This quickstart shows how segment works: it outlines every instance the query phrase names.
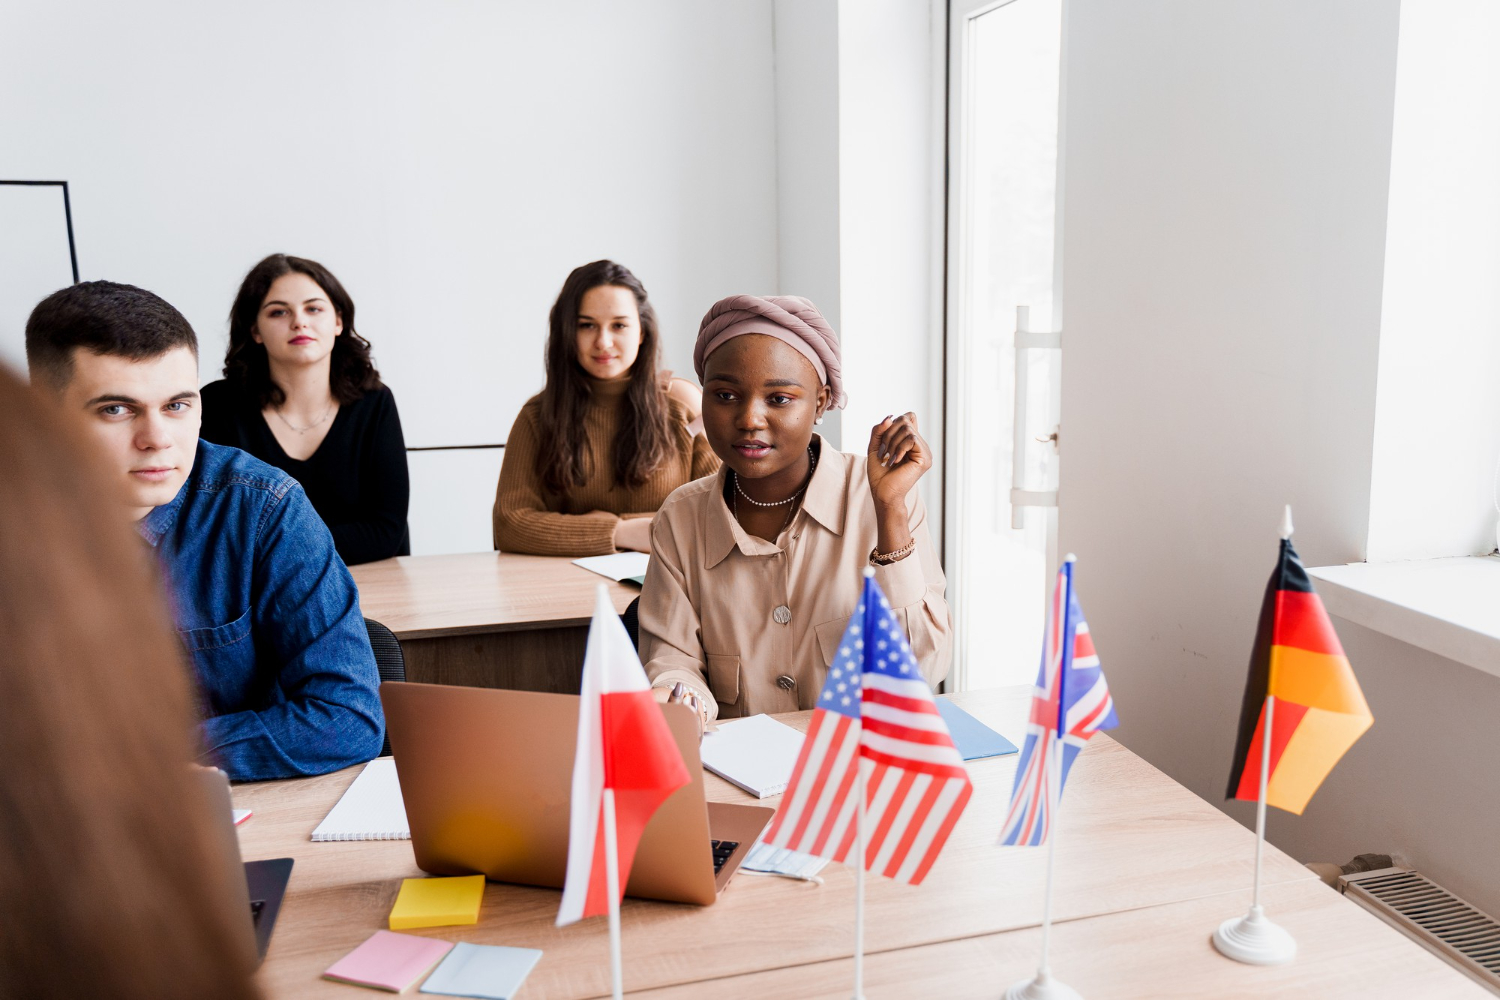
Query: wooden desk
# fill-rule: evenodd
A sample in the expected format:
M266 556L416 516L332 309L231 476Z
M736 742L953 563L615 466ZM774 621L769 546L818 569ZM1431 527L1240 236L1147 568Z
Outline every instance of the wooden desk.
M1268 998L1468 998L1482 1000L1493 995L1322 882L1301 880L1265 887L1261 899L1275 919L1297 938L1299 953L1292 963L1267 968L1227 961L1214 950L1208 936L1222 920L1243 912L1250 896L1247 890L1054 924L1050 948L1053 973L1085 997L1100 1000L1264 1000ZM1040 948L1040 928L1029 928L866 956L865 989L870 998L942 997L995 999L1012 983L1034 975ZM635 993L644 1000L690 1000L701 997L849 997L854 976L851 958Z
M1061 816L1054 913L1063 926L1114 915L1119 921L1099 924L1119 939L1118 951L1148 942L1171 970L1176 962L1205 964L1201 951L1216 923L1245 909L1253 863L1253 834L1113 741L1101 735L1090 742L1070 778ZM849 978L836 982L839 962L852 956L854 877L844 866L830 865L823 886L739 875L714 906L702 908L630 899L622 909L626 988L636 992L679 987L671 996L703 996L711 978L715 996L783 995L806 966L812 983L847 996ZM1005 971L981 990L992 997L1035 962L1035 948L1010 936L1040 923L1045 851L994 846L1018 759L1014 756L970 762L977 792L924 885L912 888L875 877L867 882L866 948L879 959L889 981L923 982L920 963L948 961L948 950L915 957L903 953L930 948L994 950ZM298 860L260 980L271 998L348 996L347 987L319 979L321 971L384 924L402 877L418 877L409 842L310 843L306 838L357 772L352 769L319 778L238 786L235 804L256 810L239 834L246 859L293 855ZM554 928L558 891L490 883L478 925L415 932L438 938L541 948L545 954L527 982L522 996L557 998L606 996L609 985L606 921L595 919L564 929ZM958 696L968 710L1017 741L1023 732L1029 692L1018 688ZM1288 856L1268 846L1264 876L1267 887L1304 887L1329 894L1350 927L1375 926ZM709 796L743 801L744 793L706 774ZM885 996L944 995L944 991L907 987L885 991ZM1159 909L1212 897L1201 911ZM1214 955L1227 977L1243 975L1239 967ZM1101 958L1094 981L1109 981L1110 965ZM818 995L819 986L793 989L791 996ZM1158 918L1173 929L1171 938L1155 929ZM1122 995L1114 984L1094 996ZM760 976L779 988L762 993ZM785 719L805 726L807 712ZM1184 941L1180 956L1167 941Z
M359 589L362 614L389 627L402 643L408 680L577 694L590 617L594 611L596 585L603 583L618 614L640 592L576 566L568 559L491 552L392 558L351 568Z

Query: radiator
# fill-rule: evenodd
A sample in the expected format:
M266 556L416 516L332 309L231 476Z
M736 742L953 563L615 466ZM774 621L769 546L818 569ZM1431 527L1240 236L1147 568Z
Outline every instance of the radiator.
M1496 920L1414 870L1403 867L1392 867L1340 876L1337 882L1338 889L1494 992L1500 995L1500 924Z

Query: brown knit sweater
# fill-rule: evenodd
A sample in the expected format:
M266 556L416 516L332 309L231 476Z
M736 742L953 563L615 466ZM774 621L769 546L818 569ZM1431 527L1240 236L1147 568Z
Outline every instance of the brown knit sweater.
M536 469L540 396L529 399L518 416L507 439L493 513L494 548L509 552L578 557L614 553L613 532L621 516L651 516L678 485L715 473L720 465L703 436L688 433L686 412L678 402L670 399L674 446L666 459L640 488L627 488L614 482L611 451L619 423L627 380L593 381L594 395L585 418L587 482L563 495L549 493Z

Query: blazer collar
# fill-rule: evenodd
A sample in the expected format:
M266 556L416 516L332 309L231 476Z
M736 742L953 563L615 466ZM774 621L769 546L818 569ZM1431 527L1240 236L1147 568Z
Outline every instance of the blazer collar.
M710 569L722 562L735 547L748 556L769 556L780 550L777 544L746 533L733 516L724 496L730 469L722 465L714 478L714 484L704 516L705 568ZM818 445L818 461L802 503L798 518L804 513L837 536L842 534L848 504L843 456L819 435L815 435Z

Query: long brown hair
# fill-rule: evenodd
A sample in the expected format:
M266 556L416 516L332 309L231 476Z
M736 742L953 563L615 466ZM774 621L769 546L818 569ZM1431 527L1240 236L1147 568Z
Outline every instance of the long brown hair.
M106 502L86 451L63 430L53 401L0 368L0 462L8 471L0 487L0 746L0 997L68 998L89 995L134 998L256 997L232 920L249 921L210 873L230 863L189 772L197 747L192 696L183 652L175 637L150 553L119 508Z
M609 260L599 260L574 269L566 280L549 315L549 335L545 351L546 385L541 395L536 470L548 490L557 494L582 485L588 477L584 422L592 391L588 377L577 358L577 323L583 297L591 289L603 286L621 286L635 295L643 339L632 367L620 424L611 449L614 483L635 487L641 486L667 457L671 449L670 407L658 379L660 340L657 318L643 285L628 268Z
M271 378L266 347L254 340L253 333L260 309L273 283L282 276L295 272L307 276L323 290L343 324L342 334L335 338L331 357L330 391L340 404L354 403L366 392L381 388L382 382L372 360L370 343L355 331L355 308L352 298L335 276L327 268L315 261L283 254L272 254L255 265L244 279L231 309L228 345L223 374L262 407L277 406L285 402L285 393Z

